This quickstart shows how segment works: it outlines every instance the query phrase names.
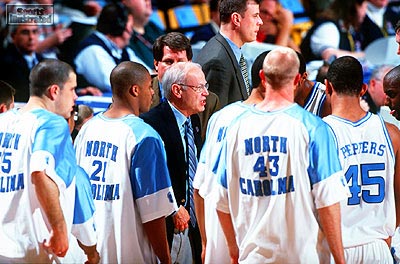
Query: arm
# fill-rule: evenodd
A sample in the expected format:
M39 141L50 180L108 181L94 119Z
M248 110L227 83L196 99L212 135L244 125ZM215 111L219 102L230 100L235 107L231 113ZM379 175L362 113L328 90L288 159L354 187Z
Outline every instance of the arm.
M38 46L36 52L40 53L50 48L57 46L61 44L73 34L71 28L62 28L63 26L64 25L61 24L57 25L55 31L50 35L38 43Z
M396 227L400 225L400 146L400 131L395 125L385 122L385 124L388 130L392 144L394 153L395 155L395 163L394 184L395 201L396 209Z
M195 208L197 221L199 228L200 233L202 242L202 251L201 255L203 263L204 263L206 250L206 246L207 240L205 228L204 208L204 199L200 196L199 191L198 189L194 189L194 194Z
M318 213L323 231L326 237L332 254L336 263L345 263L344 257L344 253L342 241L341 221L340 208L340 204L336 202L335 204L318 209Z
M87 262L86 260L85 264L96 264L100 262L100 256L96 249L96 245L92 246L86 246L83 244L78 240L77 240L79 247L83 250L87 257Z
M68 239L67 229L61 206L59 200L59 191L56 183L47 176L44 171L34 171L31 176L33 185L34 184L37 197L51 227L50 235L50 239L44 243L44 247L55 254L60 257L64 257L68 249L69 244Z
M278 45L285 46L289 46L290 35L293 24L293 14L291 11L279 6L276 11L274 18L276 19L277 23L278 30L275 44Z
M236 242L234 229L230 214L223 213L222 211L217 210L218 217L225 236L229 251L229 252L231 259L231 264L238 263L239 254L239 250Z
M167 240L166 227L165 220L164 216L159 218L142 224L147 235L151 245L155 253L159 259L161 263L171 263L171 259L169 247Z

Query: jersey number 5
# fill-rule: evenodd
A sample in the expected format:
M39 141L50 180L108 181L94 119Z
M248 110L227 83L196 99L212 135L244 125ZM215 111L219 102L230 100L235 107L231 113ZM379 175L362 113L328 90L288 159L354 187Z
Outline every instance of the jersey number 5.
M385 196L385 179L381 176L370 176L370 171L384 171L385 167L385 163L373 163L371 164L350 165L348 169L345 174L346 179L350 187L351 196L348 200L348 205L355 205L360 204L361 199L367 203L378 203L382 202ZM361 190L362 186L371 186L373 185L377 185L378 194L371 194L371 190ZM359 172L362 173L361 174L359 178Z

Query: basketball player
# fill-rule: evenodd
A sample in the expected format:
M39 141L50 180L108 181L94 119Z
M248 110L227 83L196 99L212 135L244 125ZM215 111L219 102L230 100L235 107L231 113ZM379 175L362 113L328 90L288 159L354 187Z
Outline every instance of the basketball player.
M30 97L26 105L19 109L12 109L0 115L0 212L0 263L41 263L60 262L69 248L69 236L71 232L79 239L81 247L85 250L89 263L98 263L99 259L96 249L96 239L92 221L93 209L84 194L87 189L84 184L86 175L77 170L77 165L68 126L65 119L69 117L76 99L76 76L71 66L58 60L51 59L42 61L34 67L30 73ZM79 211L86 214L78 214Z
M265 88L260 79L259 74L263 74L262 69L263 62L266 55L270 51L265 51L258 56L253 63L251 72L252 76L252 82L254 86L248 99L244 101L239 101L228 105L211 116L207 130L206 142L202 149L200 158L193 184L195 189L196 215L200 228L203 248L202 257L204 263L230 263L228 251L223 233L219 223L215 208L213 205L214 198L211 191L213 187L217 184L215 175L212 172L212 160L215 160L220 150L224 133L230 122L250 107L262 101L265 93Z
M362 109L359 103L359 98L366 92L367 86L363 82L363 76L362 67L358 60L350 56L346 56L336 59L330 66L325 83L332 100L332 114L323 119L332 127L335 135L339 156L351 194L349 198L341 202L343 243L345 250L346 263L394 263L390 251L390 241L399 222L399 195L394 195L400 191L399 179L400 163L399 147L400 143L400 132L394 125L384 122L380 116L373 114Z
M331 250L336 263L344 263L343 248L341 238L339 201L347 197L348 188L344 184L340 166L332 135L327 125L319 118L294 103L294 90L299 80L299 61L295 52L291 48L279 47L269 52L264 61L262 79L266 86L265 99L254 108L249 109L233 122L227 130L216 172L218 178L219 186L215 189L217 197L216 201L217 211L227 242L232 262L255 263L275 262L280 263L329 263Z
M157 257L161 263L171 263L171 258L167 240L166 231L165 217L173 213L175 209L175 199L171 185L166 162L166 156L163 143L158 133L138 117L139 112L145 112L149 110L154 92L151 87L151 76L143 64L127 61L119 64L112 70L110 78L113 95L113 104L106 112L100 113L84 124L75 140L75 146L78 162L91 176L92 190L96 208L95 218L98 238L98 250L101 255L101 261L105 263L157 263Z

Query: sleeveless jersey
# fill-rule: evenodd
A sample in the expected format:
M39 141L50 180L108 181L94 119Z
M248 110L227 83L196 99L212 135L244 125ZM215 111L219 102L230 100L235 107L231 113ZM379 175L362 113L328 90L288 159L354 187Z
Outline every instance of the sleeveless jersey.
M157 263L157 258L151 247L143 228L144 223L169 215L176 209L174 196L166 163L166 156L162 140L156 131L139 118L133 115L128 115L122 118L112 119L106 117L100 112L83 126L75 140L75 149L79 165L89 174L92 187L92 193L96 209L94 218L96 225L98 240L97 248L100 254L102 263Z
M231 215L239 250L239 262L248 263L327 263L331 255L317 219L317 209L329 206L347 197L347 188L344 184L339 161L330 129L321 119L305 110L296 103L281 110L266 112L251 108L241 115L228 129L216 170L219 183L217 205L217 209Z
M43 240L49 240L50 226L47 221L47 217L42 213L41 207L36 195L35 188L31 180L32 172L45 170L47 175L57 184L60 194L59 198L67 226L68 233L70 233L73 221L75 197L75 184L76 162L72 141L67 123L62 117L43 109L35 109L21 114L16 108L0 115L0 202L0 260L6 262L6 258L23 262L48 262L57 258L46 253L43 249Z
M312 113L321 117L321 115L322 107L326 99L326 95L325 91L326 89L325 85L319 82L315 82L311 92L305 103L304 108L306 110Z
M395 228L394 174L394 157L393 150L389 135L382 119L377 115L368 112L365 117L356 122L351 122L342 118L331 115L322 119L332 127L336 139L339 156L351 194L349 198L341 202L343 243L344 247L352 247L369 243L377 239L385 239L394 234Z

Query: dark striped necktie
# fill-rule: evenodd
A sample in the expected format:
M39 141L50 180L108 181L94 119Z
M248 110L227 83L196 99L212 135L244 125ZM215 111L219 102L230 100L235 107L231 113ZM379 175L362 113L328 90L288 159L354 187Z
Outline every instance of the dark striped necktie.
M185 129L186 151L186 155L188 163L188 172L189 190L190 212L189 210L190 217L190 221L193 227L195 227L196 223L195 210L193 196L193 181L198 163L196 155L194 138L192 126L189 118L185 123Z
M242 74L246 87L247 95L250 95L250 85L248 73L246 61L245 60L243 54L241 54L240 60L239 62Z

